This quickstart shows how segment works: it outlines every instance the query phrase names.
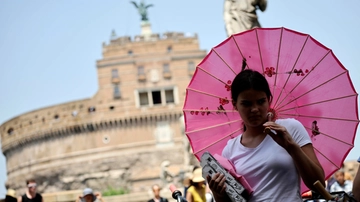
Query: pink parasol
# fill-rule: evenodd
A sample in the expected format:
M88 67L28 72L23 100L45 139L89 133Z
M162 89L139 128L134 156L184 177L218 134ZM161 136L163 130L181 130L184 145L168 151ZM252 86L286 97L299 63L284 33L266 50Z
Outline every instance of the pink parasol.
M204 152L208 151L212 154L221 154L224 147L229 139L235 137L241 133L242 120L231 104L230 86L233 79L241 70L243 59L247 61L247 67L263 73L268 81L274 97L271 106L275 113L275 118L294 118L300 121L306 128L312 140L315 152L324 170L327 177L340 168L346 156L353 147L356 131L359 121L358 117L357 94L350 79L348 71L339 61L330 49L326 47L308 35L284 28L257 28L248 31L233 35L212 49L199 65L188 87L183 112L184 110L186 132L195 156L199 159ZM302 183L302 191L308 189Z

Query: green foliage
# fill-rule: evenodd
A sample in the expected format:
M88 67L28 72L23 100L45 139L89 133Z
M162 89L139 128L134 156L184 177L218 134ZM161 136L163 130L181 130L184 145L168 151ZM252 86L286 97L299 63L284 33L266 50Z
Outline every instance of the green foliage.
M125 189L123 188L117 188L117 189L112 187L108 187L108 189L104 191L103 191L102 195L105 196L110 196L121 195L126 194L129 192Z

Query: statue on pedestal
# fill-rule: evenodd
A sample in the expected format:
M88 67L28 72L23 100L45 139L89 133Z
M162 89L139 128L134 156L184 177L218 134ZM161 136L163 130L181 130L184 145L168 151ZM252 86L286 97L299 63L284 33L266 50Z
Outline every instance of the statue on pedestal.
M153 6L153 4L148 4L147 6L143 0L142 0L140 4L137 4L135 1L131 1L132 5L133 3L135 7L136 7L138 11L141 16L141 21L144 22L148 22L148 17L147 10L148 8Z
M226 31L228 36L251 29L257 27L261 27L256 14L256 9L260 9L261 11L265 11L267 4L267 0L225 0L224 5L224 11L223 16L224 18Z

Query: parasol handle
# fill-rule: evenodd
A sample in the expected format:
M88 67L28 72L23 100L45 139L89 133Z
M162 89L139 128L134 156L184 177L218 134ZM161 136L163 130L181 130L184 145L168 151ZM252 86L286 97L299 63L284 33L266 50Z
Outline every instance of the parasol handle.
M267 115L268 121L272 121L273 117L274 116L272 112L268 112ZM271 133L271 129L268 127L267 126L264 130L264 133L268 134Z
M314 185L317 190L327 201L332 199L333 198L331 194L330 196L330 193L327 192L323 185L318 179L313 185Z

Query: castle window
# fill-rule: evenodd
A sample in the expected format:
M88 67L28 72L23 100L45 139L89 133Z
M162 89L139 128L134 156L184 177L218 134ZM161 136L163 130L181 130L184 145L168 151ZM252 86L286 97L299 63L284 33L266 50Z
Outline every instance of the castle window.
M172 52L172 46L168 46L167 49L168 54L169 53Z
M88 108L88 112L91 113L95 112L96 110L97 109L93 106L92 106Z
M148 92L140 92L139 95L140 106L145 106L149 105Z
M120 79L118 74L118 70L116 69L112 69L111 75L112 73L112 78L111 79L112 83L115 83L116 84L120 82Z
M129 50L128 53L129 56L132 56L133 55L133 51L131 50Z
M118 78L119 77L118 72L118 70L116 69L112 69L112 78Z
M59 119L59 115L57 113L55 116L54 114L54 119Z
M144 75L145 74L144 67L145 66L138 66L138 75Z
M152 91L152 100L154 105L159 104L163 103L162 102L161 97L161 91Z
M165 90L165 96L167 105L168 103L172 103L176 102L174 100L174 93L173 89L168 89L170 90Z
M139 91L136 92L137 95L136 100L136 104L138 107L145 106L153 106L162 105L164 106L168 104L175 104L177 99L176 94L176 87L165 87L167 88L154 89L150 89Z
M119 85L114 85L113 89L113 93L114 99L120 99L121 98L121 94L120 90Z
M8 135L12 135L14 133L14 129L13 128L9 128L7 131Z
M166 64L163 64L163 77L166 79L170 79L171 77L170 67L168 63L164 63Z
M194 75L193 74L195 70L195 65L193 61L189 61L188 64L188 71L190 75Z
M146 80L145 69L144 71L144 66L139 66L137 67L138 75L138 80L143 82L144 81Z
M168 63L164 63L166 64L163 64L163 72L166 73L170 72L170 68Z

